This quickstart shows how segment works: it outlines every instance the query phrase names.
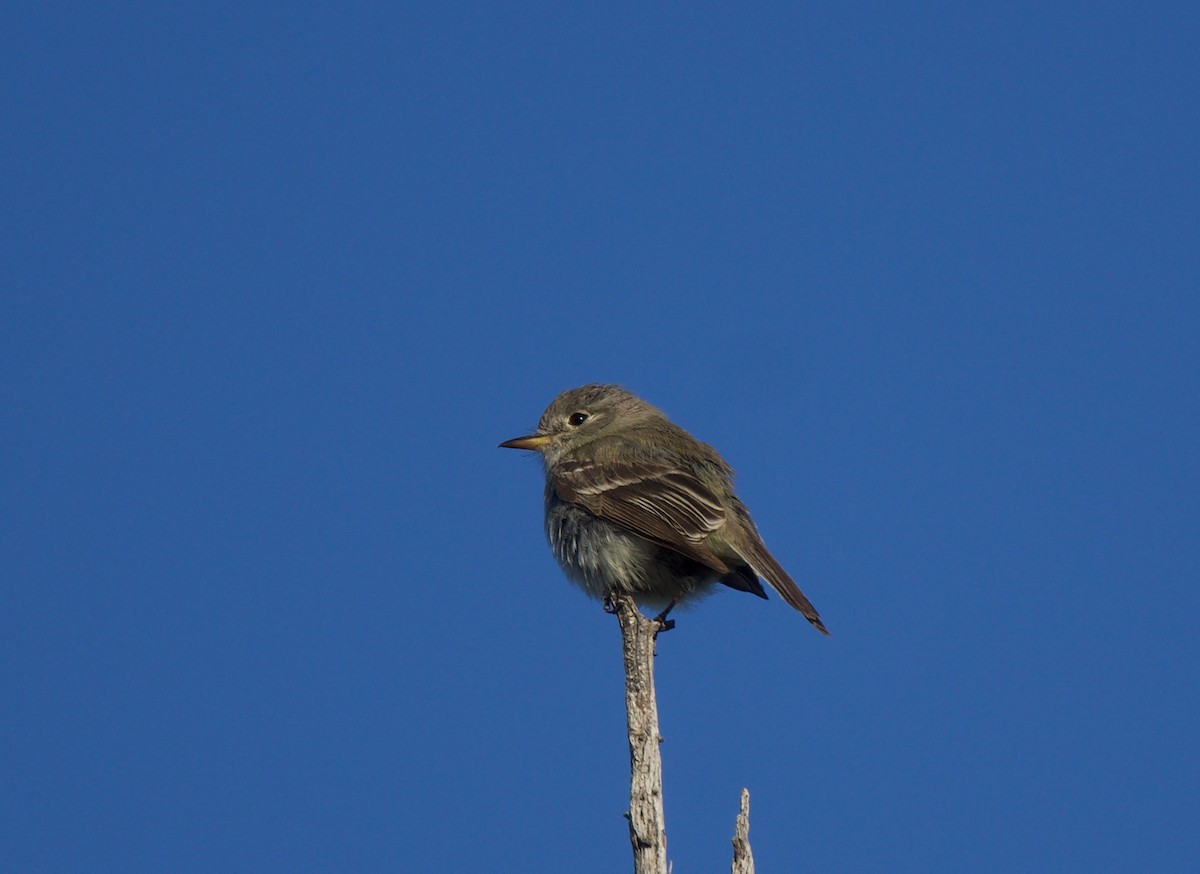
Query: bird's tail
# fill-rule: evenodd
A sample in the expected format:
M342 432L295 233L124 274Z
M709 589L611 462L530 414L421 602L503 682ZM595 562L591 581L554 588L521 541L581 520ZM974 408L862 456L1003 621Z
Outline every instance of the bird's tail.
M752 543L746 545L744 557L757 573L768 582L784 601L803 614L808 621L819 631L828 636L829 632L824 625L818 612L788 574L769 552L760 539L755 536Z

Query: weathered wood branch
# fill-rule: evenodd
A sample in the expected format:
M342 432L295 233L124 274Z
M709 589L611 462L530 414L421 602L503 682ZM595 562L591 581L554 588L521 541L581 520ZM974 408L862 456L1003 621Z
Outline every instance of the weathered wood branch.
M736 818L735 834L732 840L733 850L732 874L754 874L754 863L748 836L749 824L749 790L743 787L740 800L740 811Z
M653 673L655 638L661 626L658 621L645 618L630 595L613 594L609 602L620 623L624 661L627 719L631 766L630 810L627 814L636 874L668 874L667 863L660 736Z

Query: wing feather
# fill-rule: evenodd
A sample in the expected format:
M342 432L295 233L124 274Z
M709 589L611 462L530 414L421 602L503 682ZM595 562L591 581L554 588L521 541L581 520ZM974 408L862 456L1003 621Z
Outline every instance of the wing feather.
M554 469L554 490L561 500L579 505L596 515L627 528L638 535L691 558L723 574L730 569L705 543L709 535L724 526L727 516L717 496L693 474L674 465L660 461L639 459L599 465L593 461L577 460L560 462Z

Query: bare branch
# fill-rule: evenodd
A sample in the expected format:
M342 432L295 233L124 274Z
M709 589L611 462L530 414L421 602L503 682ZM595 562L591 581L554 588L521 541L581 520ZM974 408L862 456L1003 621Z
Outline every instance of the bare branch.
M736 818L735 834L732 840L733 850L732 874L754 874L754 863L748 836L749 824L749 790L743 787L740 800L740 811Z
M659 727L653 673L655 637L663 625L643 616L630 595L614 594L608 600L620 623L625 671L627 720L631 765L630 809L627 814L636 874L667 874L666 843Z

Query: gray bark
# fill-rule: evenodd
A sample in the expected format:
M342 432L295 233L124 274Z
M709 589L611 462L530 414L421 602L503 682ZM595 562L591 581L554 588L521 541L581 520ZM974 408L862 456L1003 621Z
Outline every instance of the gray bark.
M634 874L668 874L666 843L659 727L653 673L655 639L660 627L657 622L643 616L630 595L616 594L609 597L620 624L624 659L627 720L631 766L630 808L627 816L634 859Z
M748 836L749 824L749 794L748 789L743 788L740 801L740 811L736 818L735 834L732 840L733 850L732 874L754 874L754 863Z

